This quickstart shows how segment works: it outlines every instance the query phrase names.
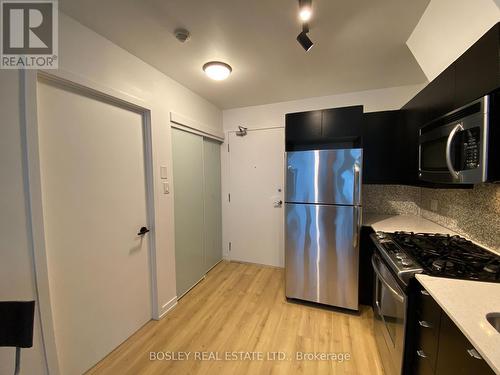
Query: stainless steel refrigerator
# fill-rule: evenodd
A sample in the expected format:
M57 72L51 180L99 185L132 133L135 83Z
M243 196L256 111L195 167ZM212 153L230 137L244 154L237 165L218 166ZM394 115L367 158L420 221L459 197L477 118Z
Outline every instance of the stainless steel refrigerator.
M285 227L285 253L286 297L305 300L358 311L359 240L361 223L361 205L362 149L339 149L337 150L323 150L288 152L286 156Z

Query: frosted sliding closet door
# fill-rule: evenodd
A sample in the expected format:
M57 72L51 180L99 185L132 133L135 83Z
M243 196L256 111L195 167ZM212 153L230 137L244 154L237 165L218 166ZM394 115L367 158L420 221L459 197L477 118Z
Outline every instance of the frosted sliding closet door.
M174 182L175 239L177 296L180 297L185 293L203 277L206 271L203 248L204 236L204 203L203 180L204 173L203 156L203 137L176 129L172 129L173 166Z
M204 161L204 216L205 228L204 232L205 268L207 271L222 259L222 229L221 206L221 173L220 150L220 143L209 139L204 139L203 147Z

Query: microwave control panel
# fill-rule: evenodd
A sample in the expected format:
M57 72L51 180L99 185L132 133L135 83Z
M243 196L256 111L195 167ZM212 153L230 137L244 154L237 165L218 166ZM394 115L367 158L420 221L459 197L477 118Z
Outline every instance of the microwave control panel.
M462 154L462 162L461 169L463 170L474 169L479 167L480 159L480 132L479 128L472 128L461 132L462 141L461 144L463 145Z

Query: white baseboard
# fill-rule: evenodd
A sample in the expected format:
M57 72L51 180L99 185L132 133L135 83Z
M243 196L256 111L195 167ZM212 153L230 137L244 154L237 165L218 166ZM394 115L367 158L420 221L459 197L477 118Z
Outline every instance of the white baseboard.
M267 268L282 269L284 269L284 266L279 266L267 264L257 263L244 261L236 260L226 260L232 263L238 263L252 265L259 266Z
M154 319L156 320L160 320L161 319L171 310L177 305L177 296L176 296L162 306L160 312L158 319Z

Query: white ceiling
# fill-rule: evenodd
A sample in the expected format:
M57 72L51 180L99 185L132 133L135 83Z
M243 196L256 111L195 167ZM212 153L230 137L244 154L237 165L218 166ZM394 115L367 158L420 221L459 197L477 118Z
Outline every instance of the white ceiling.
M60 0L61 10L223 109L371 89L405 85L425 82L426 78L407 46L406 42L430 0L313 0L314 14L309 35L316 45L306 54L295 39L301 28L297 17L298 1L290 0ZM212 60L221 60L233 66L233 73L226 82L210 81L201 70L202 64ZM193 36L185 45L178 42L172 34L176 27L186 27Z

